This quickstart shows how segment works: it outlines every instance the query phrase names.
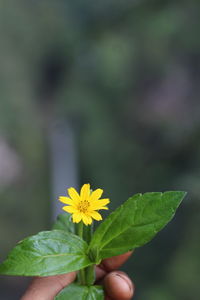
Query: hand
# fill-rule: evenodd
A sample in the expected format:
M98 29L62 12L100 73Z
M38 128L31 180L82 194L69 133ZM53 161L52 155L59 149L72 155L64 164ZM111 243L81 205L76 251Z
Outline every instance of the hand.
M128 276L124 272L118 271L114 271L118 268L128 259L132 252L128 252L128 253L103 260L100 265L96 267L96 277L97 283L103 283L106 295L105 298L107 300L129 300L132 298L134 291L134 286ZM34 279L29 287L25 293L20 300L53 300L56 295L65 287L74 281L76 277L76 271L71 273L53 276L43 277L38 277Z

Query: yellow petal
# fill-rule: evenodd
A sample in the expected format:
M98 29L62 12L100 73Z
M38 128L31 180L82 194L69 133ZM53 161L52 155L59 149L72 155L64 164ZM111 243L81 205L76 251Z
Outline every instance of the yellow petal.
M92 202L91 204L90 202L90 208L93 210L103 209L101 208L106 205L111 201L108 199L100 199L102 200L97 200Z
M101 196L103 192L103 190L101 189L95 189L97 190L93 191L90 197L90 201L92 201L90 202L98 200Z
M68 197L60 196L59 199L60 202L71 205L72 205L73 207L74 203L72 199Z
M79 223L81 221L82 217L80 213L75 213L72 215L72 219L74 223Z
M98 212L94 211L92 212L90 212L90 216L94 219L98 221L102 220L102 217Z
M84 200L88 199L88 198L90 194L90 184L84 184L81 189L80 196L82 200Z
M83 217L82 215L82 220L85 225L87 226L88 225L88 221L85 215Z
M62 209L69 213L76 213L77 211L78 210L71 206L64 206Z
M82 219L84 224L87 225L91 224L92 222L92 218L91 217L84 214L82 214Z
M105 209L103 210L108 210L109 208L105 206L101 207L99 207L98 210Z
M73 200L74 201L76 202L74 203L78 203L80 201L80 197L76 190L72 187L68 189L68 193L69 195Z

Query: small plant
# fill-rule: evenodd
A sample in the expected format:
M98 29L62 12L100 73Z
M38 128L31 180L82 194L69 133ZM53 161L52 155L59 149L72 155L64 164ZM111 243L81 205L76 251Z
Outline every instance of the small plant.
M143 245L150 241L173 217L177 208L183 199L186 193L181 191L170 191L162 193L158 192L153 193L137 194L131 197L106 218L93 233L93 219L98 221L103 220L98 210L108 209L109 199L100 199L103 193L103 189L90 190L90 184L83 184L79 195L73 187L68 189L68 197L61 196L59 199L64 205L63 210L67 212L58 216L57 222L53 225L53 230L40 232L36 235L26 238L18 243L15 248L11 251L7 258L0 266L0 274L10 275L33 276L47 276L61 274L79 270L76 282L63 289L56 297L55 300L69 299L73 300L82 299L104 299L104 292L101 286L94 285L95 280L94 267L103 259L125 253Z

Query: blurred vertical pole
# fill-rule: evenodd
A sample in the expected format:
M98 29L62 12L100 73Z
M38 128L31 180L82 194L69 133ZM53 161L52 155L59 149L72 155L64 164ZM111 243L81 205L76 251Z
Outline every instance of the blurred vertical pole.
M77 169L78 165L77 160L77 154L75 142L75 128L70 123L70 121L66 121L63 116L61 117L56 115L56 106L57 92L62 84L62 82L68 83L66 78L70 71L70 62L64 53L59 53L59 51L54 49L49 55L45 55L44 59L41 65L41 78L39 78L37 87L40 110L42 114L44 124L45 132L47 136L49 158L50 170L50 174L52 197L51 205L52 211L52 219L55 220L58 214L62 212L61 208L62 204L57 201L59 195L66 195L67 189L72 186L77 188L78 174Z
M75 140L75 133L73 129L68 122L62 122L55 123L48 128L49 151L50 155L50 172L52 192L52 216L54 221L58 214L62 212L61 210L62 204L58 201L56 201L60 195L66 195L68 187L77 187L78 183L77 161L76 149Z

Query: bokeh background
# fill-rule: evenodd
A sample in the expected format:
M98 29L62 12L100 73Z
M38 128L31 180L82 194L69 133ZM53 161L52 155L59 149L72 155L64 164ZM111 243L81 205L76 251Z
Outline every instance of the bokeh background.
M200 293L199 279L200 275L200 243L199 238L200 216L200 106L199 102L200 90L200 41L199 36L200 20L199 16L200 4L198 0L183 1L173 0L92 0L24 1L9 0L0 2L0 194L0 260L4 259L11 248L20 240L27 236L50 228L55 214L56 192L64 193L62 185L66 182L66 187L73 182L78 186L89 181L94 188L101 187L112 201L110 206L112 210L134 193L151 191L182 190L188 191L188 197L184 202L173 221L150 243L135 252L133 259L124 268L136 284L136 293L135 300L197 300ZM28 283L27 279L20 277L1 277L0 290L0 299L19 299Z

